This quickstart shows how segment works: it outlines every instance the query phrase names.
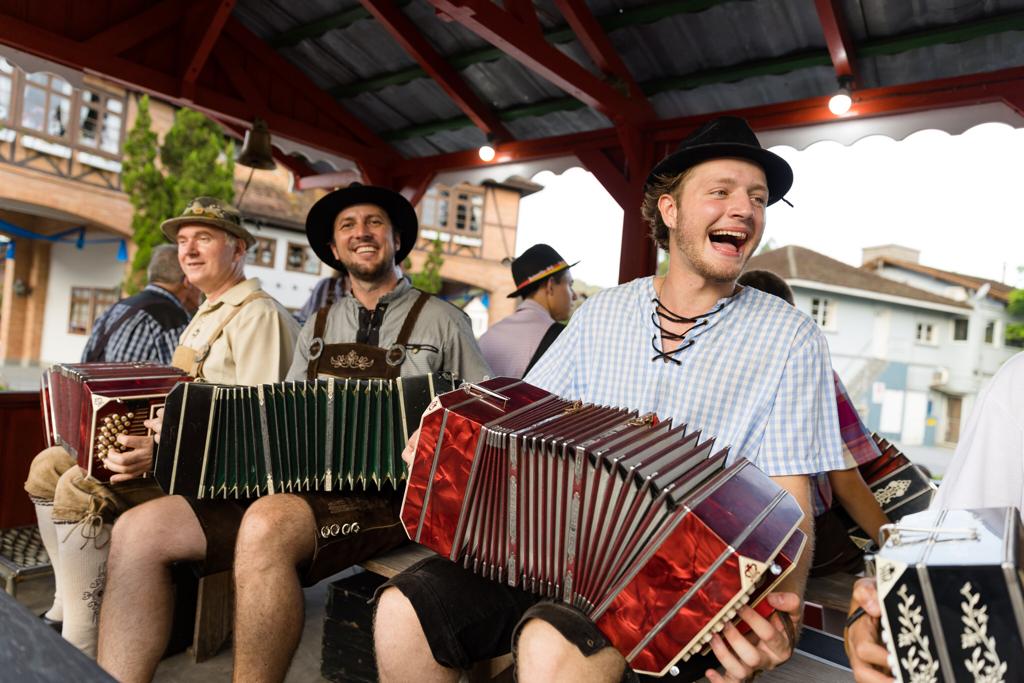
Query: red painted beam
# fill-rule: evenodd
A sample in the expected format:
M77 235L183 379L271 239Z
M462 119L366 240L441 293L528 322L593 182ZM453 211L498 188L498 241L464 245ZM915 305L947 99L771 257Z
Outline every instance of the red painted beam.
M815 5L831 58L837 76L841 78L849 78L856 82L856 74L853 66L854 56L854 46L847 27L839 0L815 0Z
M646 113L642 104L627 97L548 43L543 36L531 31L511 14L489 0L428 0L433 6L500 50L588 106L595 108L614 120L623 120L641 124L646 122Z
M267 75L273 75L281 79L291 88L299 90L324 113L339 123L346 131L350 131L363 144L375 149L378 162L388 162L397 160L398 154L391 146L380 138L356 117L346 110L326 92L317 87L303 72L282 57L234 18L228 17L224 32L237 42L250 55L267 68Z
M503 0L504 7L517 19L522 23L527 30L539 34L543 31L534 5L532 0Z
M83 43L52 32L12 16L0 14L0 42L41 57L95 74L133 89L140 90L182 106L191 106L213 116L248 126L254 114L245 102L197 83L193 101L185 101L179 95L180 79L178 73L169 73L90 48ZM266 117L267 123L274 132L311 146L321 148L351 159L370 158L390 160L397 156L392 148L373 148L312 122L271 111Z
M84 44L86 49L112 55L117 55L157 35L181 19L188 7L188 3L183 3L178 0L164 0L150 6L138 14L111 26L90 37Z
M480 130L500 140L512 140L513 136L502 123L494 111L477 96L461 76L427 40L413 23L392 0L360 0L362 5L449 96Z
M218 0L207 22L206 27L186 68L183 75L183 81L187 84L194 84L205 65L214 46L220 37L222 30L236 3L236 0Z
M584 0L555 0L556 4L594 64L604 73L617 79L628 89L629 97L639 102L646 111L646 119L651 120L657 118L653 109L608 37L586 4Z

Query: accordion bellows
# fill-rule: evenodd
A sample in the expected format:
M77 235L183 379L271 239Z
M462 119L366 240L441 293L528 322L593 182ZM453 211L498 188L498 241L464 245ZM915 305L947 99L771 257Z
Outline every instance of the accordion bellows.
M410 433L414 431L422 413L437 392L451 391L457 384L449 373L392 379L334 379L284 382L251 387L195 383L175 388L167 398L159 446L155 458L155 478L166 493L198 498L247 499L280 492L395 489L406 477L405 466L400 457Z
M727 452L696 431L632 411L570 402L516 379L498 378L439 396L424 415L401 515L410 538L484 576L579 608L592 618L635 671L659 675L704 649L714 632L721 630L743 604L755 604L793 568L806 540L798 526L804 514L794 499L745 459L726 467ZM762 602L758 610L765 615L771 610Z
M890 667L896 680L908 683L1003 682L1024 681L1024 588L1021 575L1024 547L1020 517L1016 508L990 508L969 510L927 511L905 516L899 523L882 528L890 535L875 558L878 593L882 611L883 638L890 653Z
M56 364L42 374L41 399L47 444L61 446L77 459L78 464L92 479L107 482L113 473L104 467L102 459L110 449L123 450L116 441L117 434L145 435L149 433L143 422L153 416L156 410L163 405L166 395L178 383L192 381L190 377L178 368L142 362Z

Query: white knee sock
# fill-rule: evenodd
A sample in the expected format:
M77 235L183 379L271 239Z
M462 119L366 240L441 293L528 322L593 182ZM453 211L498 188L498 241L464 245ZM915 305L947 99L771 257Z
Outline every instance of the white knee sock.
M106 565L109 549L111 525L107 524L93 526L62 524L57 526L59 536L62 591L64 599L63 612L63 637L89 656L96 657L99 612L106 580Z
M55 585L54 598L51 606L45 614L47 618L56 621L62 621L63 617L62 599L59 566L58 538L52 516L53 506L52 501L46 504L34 503L40 535L53 569Z

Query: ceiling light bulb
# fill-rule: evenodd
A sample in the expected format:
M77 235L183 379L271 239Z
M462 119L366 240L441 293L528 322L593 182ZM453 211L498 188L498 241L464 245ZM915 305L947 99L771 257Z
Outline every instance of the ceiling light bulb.
M832 114L836 116L841 116L847 113L850 109L852 105L852 99L849 90L842 88L832 96L828 103L828 107Z
M485 162L489 162L494 159L496 153L494 148L489 144L485 144L479 148L478 153L481 160Z

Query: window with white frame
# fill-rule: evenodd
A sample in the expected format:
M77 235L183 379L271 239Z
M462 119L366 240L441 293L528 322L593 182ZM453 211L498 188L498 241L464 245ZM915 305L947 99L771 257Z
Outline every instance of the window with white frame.
M918 343L932 345L936 345L935 326L933 323L918 322L916 330L916 339Z
M812 298L810 314L822 329L829 330L835 330L837 322L836 319L836 304L833 300L825 298Z
M71 98L73 90L70 84L58 76L41 72L26 75L23 96L21 126L57 138L66 138L71 125Z
M953 332L952 337L954 341L966 341L968 337L969 322L967 318L957 318L953 320Z
M991 320L986 323L984 334L984 344L994 345L996 338L996 320Z
M0 124L11 122L13 82L14 70L13 65L0 56Z

